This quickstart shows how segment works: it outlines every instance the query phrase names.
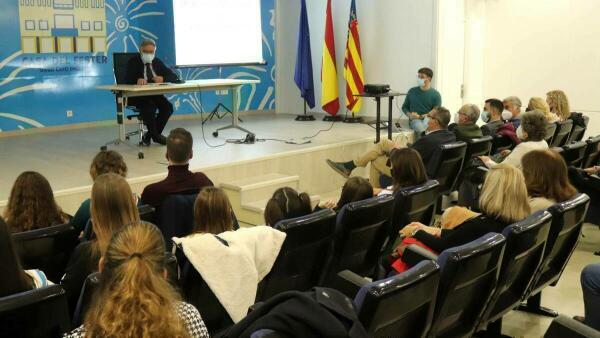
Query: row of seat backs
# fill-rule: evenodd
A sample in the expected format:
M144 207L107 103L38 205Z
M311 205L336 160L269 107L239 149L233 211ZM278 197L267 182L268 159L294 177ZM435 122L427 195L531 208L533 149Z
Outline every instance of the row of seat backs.
M456 337L469 336L477 330L484 330L488 324L497 320L541 287L557 281L576 245L576 240L579 236L584 215L590 199L582 193L570 200L553 206L547 211L541 211L520 222L508 226L501 234L489 234L471 243L444 251L437 260L442 272L439 277L433 273L437 268L432 261L423 261L405 273L368 284L362 288L355 299L360 319L371 334L377 337L423 337L428 330L407 332L406 318L417 325L412 328L419 330L428 326L425 308L435 302L436 310L429 335L439 337ZM502 252L491 250L490 247L498 246L502 242ZM487 252L479 248L489 248ZM439 280L439 290L435 292ZM477 256L485 252L485 256Z
M564 159L568 166L585 169L598 164L599 157L600 135L595 137L591 137L587 140L573 143L565 145L559 148L554 148L555 151L559 152Z
M575 126L573 120L569 119L548 124L547 131L545 139L550 147L561 147L567 144L575 142L581 141L587 129L587 125L589 121L589 117L585 116L583 117L586 127Z

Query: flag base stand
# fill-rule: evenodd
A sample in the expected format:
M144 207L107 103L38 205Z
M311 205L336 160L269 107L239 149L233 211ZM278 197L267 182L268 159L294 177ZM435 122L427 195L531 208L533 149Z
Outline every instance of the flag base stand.
M314 116L312 115L297 115L295 119L295 121L314 121L316 120Z
M304 111L302 115L297 115L295 119L295 121L315 121L315 117L311 114L307 114L307 103L305 99L304 101Z
M351 116L353 117L347 117L342 121L345 123L363 123L363 121L362 117L357 117Z
M340 116L336 115L334 116L330 115L326 115L323 119L323 121L332 122L338 122L343 120L344 119Z

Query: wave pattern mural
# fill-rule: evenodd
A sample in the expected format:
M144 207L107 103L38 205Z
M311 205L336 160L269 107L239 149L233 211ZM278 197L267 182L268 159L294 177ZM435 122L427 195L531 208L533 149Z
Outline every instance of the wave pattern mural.
M0 131L7 131L113 119L115 115L114 98L110 93L97 91L94 86L114 83L112 68L112 52L136 52L139 41L145 37L157 41L157 56L170 66L174 63L173 15L171 0L80 0L54 2L50 0L35 1L23 0L0 1L0 30L4 33L0 43ZM275 61L274 0L262 0L263 53L266 65L235 67L225 67L181 68L176 70L183 79L232 78L259 79L261 84L243 86L238 101L240 110L275 109ZM176 114L189 114L212 110L219 102L231 108L231 99L229 95L219 95L213 92L170 95L169 98L174 105Z

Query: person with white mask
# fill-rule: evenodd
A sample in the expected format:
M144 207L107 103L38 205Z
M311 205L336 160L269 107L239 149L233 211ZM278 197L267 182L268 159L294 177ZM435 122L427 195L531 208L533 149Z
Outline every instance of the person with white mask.
M503 100L504 110L502 114L502 119L512 123L516 130L520 126L521 120L521 109L522 105L521 101L518 97L514 96L509 96Z
M521 128L517 129L518 137L523 141L515 147L512 151L508 150L504 150L502 153L502 163L508 163L520 169L522 168L521 160L524 155L533 150L542 150L550 148L544 139L546 134L546 127L547 121L543 112L536 110L531 110L521 115ZM488 168L494 167L497 163L488 156L481 156L479 157Z
M428 119L427 115L436 108L442 106L442 101L440 93L435 89L431 87L431 83L433 76L433 71L429 68L422 68L418 70L417 79L418 86L411 88L408 92L402 107L402 112L408 116L410 128L414 130L417 138L428 128Z
M126 76L126 84L138 85L142 86L144 85L166 83L170 82L173 83L179 82L178 76L159 59L155 56L156 50L156 43L151 40L143 40L140 45L139 55L131 59L127 65ZM151 140L162 145L166 145L166 139L162 133L169 119L173 112L173 106L164 95L147 96L133 97L128 99L128 105L134 106L139 110L148 131L143 137L143 144L150 145Z
M481 115L481 120L486 123L480 127L483 135L484 136L494 136L498 128L504 124L507 119L504 118L504 107L503 102L498 99L493 98L485 100L484 110ZM512 115L509 111L508 113L512 118Z

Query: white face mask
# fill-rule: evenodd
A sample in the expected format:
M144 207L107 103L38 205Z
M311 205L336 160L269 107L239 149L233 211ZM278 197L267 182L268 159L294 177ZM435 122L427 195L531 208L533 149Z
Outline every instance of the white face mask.
M488 123L490 119L490 117L489 112L484 110L481 114L481 118L483 122Z
M507 110L504 110L502 113L502 120L508 120L512 119L513 116L511 112Z
M523 134L523 130L521 126L520 125L517 129L516 134L519 139L524 140L525 138L525 136Z
M425 84L425 79L419 78L417 78L418 85L421 87L423 87Z
M146 64L152 63L153 59L155 58L155 54L153 53L141 53L141 58L143 63Z

